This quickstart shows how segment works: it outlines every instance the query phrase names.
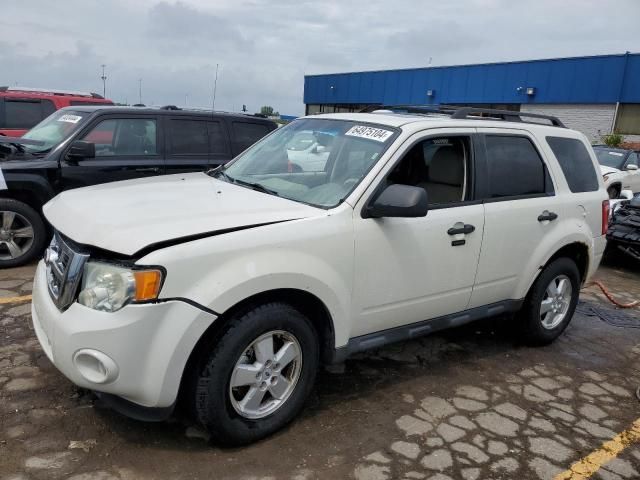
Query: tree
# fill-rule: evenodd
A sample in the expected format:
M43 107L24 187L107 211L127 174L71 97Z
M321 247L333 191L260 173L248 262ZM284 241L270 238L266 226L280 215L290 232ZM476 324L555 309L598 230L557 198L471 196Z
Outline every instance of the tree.
M266 115L269 116L279 116L279 113L275 111L274 111L273 107L269 106L262 106L260 110L260 114Z

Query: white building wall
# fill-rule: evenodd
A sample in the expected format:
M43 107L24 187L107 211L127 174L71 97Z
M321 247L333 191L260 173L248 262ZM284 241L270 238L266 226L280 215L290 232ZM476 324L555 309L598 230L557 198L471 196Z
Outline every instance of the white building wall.
M521 104L521 112L538 113L556 116L568 127L579 131L583 133L593 142L601 143L601 135L609 134L612 128L615 112L615 104Z

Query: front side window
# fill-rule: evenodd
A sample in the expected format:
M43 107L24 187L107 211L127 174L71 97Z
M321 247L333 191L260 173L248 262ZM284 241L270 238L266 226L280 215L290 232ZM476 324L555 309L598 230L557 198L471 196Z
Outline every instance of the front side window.
M392 170L387 179L387 184L399 184L422 187L426 190L429 204L436 206L456 203L464 201L467 195L467 175L470 156L470 141L468 137L460 136L453 136L449 137L440 137L427 139L413 146L404 156L398 165Z
M157 154L156 139L156 121L148 119L106 119L99 123L84 136L83 140L95 143L96 157L125 156L152 156Z
M547 142L552 150L558 161L571 191L575 193L597 191L599 187L598 180L591 158L587 150L582 141L576 139L561 137L546 137Z
M42 145L36 146L29 145L25 146L26 150L32 153L49 150L60 143L86 123L88 114L84 112L78 112L63 110L59 110L48 117L26 133L23 138L42 142Z
M488 198L513 197L545 194L547 185L550 181L544 163L533 144L528 138L519 136L487 135L485 139L488 171Z
M638 154L634 152L632 152L628 157L625 166L632 165L638 166Z
M396 137L398 130L391 127L347 121L308 118L295 121L271 134L251 147L224 168L211 173L217 178L282 197L324 208L330 208L339 205L359 183L381 157ZM322 167L310 169L298 155L305 150L309 142L317 144L316 153L321 156Z

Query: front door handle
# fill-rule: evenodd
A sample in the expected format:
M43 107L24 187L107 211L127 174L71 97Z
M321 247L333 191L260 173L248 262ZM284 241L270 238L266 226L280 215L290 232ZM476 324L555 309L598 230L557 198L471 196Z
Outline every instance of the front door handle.
M447 233L450 235L465 234L469 234L475 231L475 226L469 224L465 224L461 227L453 227L449 229L448 229Z
M552 221L558 218L558 216L556 213L545 210L546 211L543 211L541 215L539 215L537 219L539 222L548 221Z
M135 171L138 172L159 173L160 169L157 167L143 167L139 168L135 168Z

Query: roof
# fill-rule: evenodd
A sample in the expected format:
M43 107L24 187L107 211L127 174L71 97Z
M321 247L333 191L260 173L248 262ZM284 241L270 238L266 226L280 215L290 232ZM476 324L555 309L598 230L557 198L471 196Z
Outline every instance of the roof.
M397 128L408 127L408 131L413 130L417 131L424 128L446 128L466 126L473 128L504 128L529 130L540 129L555 135L572 137L581 134L570 129L536 122L512 121L477 117L457 118L452 118L448 115L438 114L387 113L382 112L378 113L339 113L312 115L301 118L306 119L317 119L340 120L374 124Z
M24 93L50 95L68 96L85 97L97 99L104 99L103 96L96 93L90 92L66 90L54 89L11 86L0 86L0 92L4 92L17 94Z
M263 117L239 113L214 111L210 110L186 109L168 109L156 107L139 107L125 106L103 105L83 105L66 107L63 110L92 113L98 111L112 111L120 113L149 113L176 116L211 116L211 115L246 119L250 119L254 121L266 123L275 123L272 121Z
M466 104L473 103L498 104L513 103L517 104L556 103L640 103L640 53L621 54L477 64L376 71L355 72L305 76L304 104ZM527 94L528 87L534 89Z

